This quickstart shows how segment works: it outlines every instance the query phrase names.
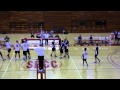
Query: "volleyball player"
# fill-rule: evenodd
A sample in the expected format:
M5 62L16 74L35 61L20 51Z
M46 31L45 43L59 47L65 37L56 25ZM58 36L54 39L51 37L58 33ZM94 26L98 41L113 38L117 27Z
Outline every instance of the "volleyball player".
M31 59L31 56L28 43L27 42L27 38L25 42L27 44L27 48L28 58Z
M64 48L65 46L64 50L65 48L65 54L64 56L65 58L67 54L68 58L69 58L69 49L68 51L69 45L69 40L68 42L67 37L64 41Z
M84 63L85 61L88 67L87 58L88 55L87 48L84 48L84 50L82 54L83 64L84 67Z
M16 61L17 52L19 56L19 60L20 58L20 45L18 41L18 39L14 45L15 53L15 59Z
M22 42L21 46L23 50L23 60L26 61L27 59L27 45L26 40L23 40L23 44Z
M8 55L7 55L10 60L10 58L11 46L11 41L10 43L9 38L6 42L6 48L8 51Z
M58 57L56 55L56 51L55 40L53 40L52 43L52 52L50 56L52 57L53 52L54 53L54 57Z
M97 57L99 53L99 49L98 44L96 44L95 55L95 62L93 63L97 63L97 59L100 63L100 59Z
M64 47L64 41L62 39L59 49L60 47L60 59L64 58L63 57L63 53Z

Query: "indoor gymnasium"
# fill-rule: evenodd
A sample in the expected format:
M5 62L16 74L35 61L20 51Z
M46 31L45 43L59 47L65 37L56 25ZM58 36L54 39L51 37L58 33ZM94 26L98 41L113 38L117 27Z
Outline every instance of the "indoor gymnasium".
M0 79L120 79L120 40L120 11L0 11Z

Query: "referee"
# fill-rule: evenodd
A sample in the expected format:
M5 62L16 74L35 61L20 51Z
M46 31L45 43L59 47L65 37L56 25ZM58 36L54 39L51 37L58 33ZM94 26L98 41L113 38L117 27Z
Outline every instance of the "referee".
M40 47L35 48L34 51L38 54L39 66L39 72L44 72L44 68L43 70L44 66L44 46L43 48L41 44L40 43Z

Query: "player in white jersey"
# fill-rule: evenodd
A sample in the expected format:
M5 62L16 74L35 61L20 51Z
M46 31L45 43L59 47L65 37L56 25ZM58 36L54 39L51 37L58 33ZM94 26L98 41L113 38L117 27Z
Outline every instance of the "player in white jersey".
M83 64L84 67L84 63L85 61L88 67L87 59L88 55L87 48L84 48L84 50L82 54Z
M20 58L20 45L18 41L18 39L14 45L15 53L15 59L16 61L17 52L19 56L19 60Z
M6 48L8 51L8 55L7 55L10 60L10 58L11 46L11 41L10 43L9 38L6 42Z
M23 60L26 61L27 59L27 44L25 39L22 44L21 45L21 46L23 50L23 57L24 55Z

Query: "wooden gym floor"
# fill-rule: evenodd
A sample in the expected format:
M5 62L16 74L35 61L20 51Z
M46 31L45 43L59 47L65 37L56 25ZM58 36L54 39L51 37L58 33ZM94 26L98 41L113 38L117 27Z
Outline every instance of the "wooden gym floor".
M100 49L98 57L100 58L101 62L96 64L94 62L94 52L95 46L70 46L69 49L70 54L70 58L66 58L68 57L61 59L59 58L60 54L58 49L57 51L57 56L56 58L52 57L51 59L50 55L51 51L50 47L45 47L45 57L46 75L46 79L120 79L120 46L109 46L111 45L106 46L102 45L103 46L99 46ZM32 58L26 62L23 61L22 49L21 52L21 60L19 60L15 61L14 56L14 51L13 47L10 55L11 57L10 61L9 59L7 59L7 51L2 49L0 49L3 55L7 60L6 61L2 61L1 56L0 59L0 78L3 79L37 79L36 68L36 63L37 55L32 49L31 52L31 56ZM16 40L20 40L18 41L20 42L22 38L30 38L30 34L4 34L0 34L0 38L4 38L7 35L10 37L10 40L13 46ZM66 38L67 37L70 43L70 44L74 44L74 37L78 36L81 34L79 33L69 33L69 34L62 35L64 34L59 34L62 39ZM88 53L88 64L89 66L87 68L86 63L83 67L81 56L82 52L85 47L87 47ZM81 35L85 37L86 36L91 36L89 35L98 36L108 36L111 34L109 33L82 33Z

